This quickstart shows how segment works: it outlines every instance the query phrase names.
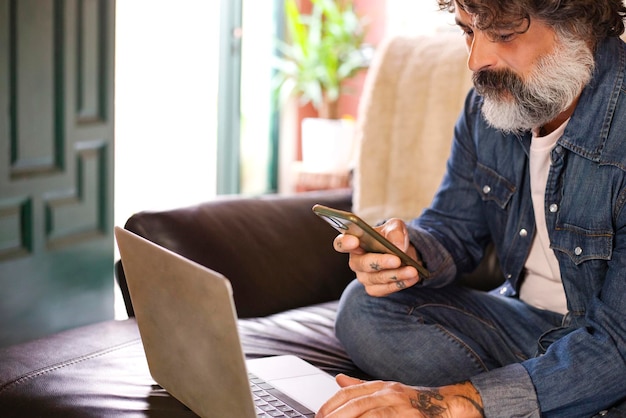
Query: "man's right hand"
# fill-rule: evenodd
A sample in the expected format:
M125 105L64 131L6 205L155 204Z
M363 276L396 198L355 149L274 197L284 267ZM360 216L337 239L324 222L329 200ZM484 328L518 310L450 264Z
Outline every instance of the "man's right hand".
M341 234L334 239L334 248L339 252L350 254L349 266L355 272L360 283L364 285L367 293L372 296L382 297L414 285L419 282L420 278L416 268L408 266L402 266L400 258L390 254L366 253L359 245L359 239L353 235ZM410 244L406 225L402 220L394 218L375 228L380 233L399 248L404 251L411 257L418 260L416 249Z

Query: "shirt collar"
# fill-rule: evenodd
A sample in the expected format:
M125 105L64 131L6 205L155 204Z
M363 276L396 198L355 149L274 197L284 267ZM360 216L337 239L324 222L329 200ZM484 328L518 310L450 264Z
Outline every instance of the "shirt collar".
M595 61L596 65L593 76L589 84L584 88L578 103L569 123L563 135L559 141L560 145L584 157L597 162L602 161L602 154L609 136L611 124L614 116L619 94L622 89L624 80L626 59L625 47L623 41L618 38L609 38L600 42L595 53Z

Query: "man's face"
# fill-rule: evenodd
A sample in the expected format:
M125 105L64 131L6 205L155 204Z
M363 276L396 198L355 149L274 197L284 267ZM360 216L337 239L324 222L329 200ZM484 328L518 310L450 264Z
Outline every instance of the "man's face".
M472 16L457 7L455 15L458 24L465 33L469 53L468 65L474 74L474 84L479 94L484 97L483 114L486 120L493 126L506 132L520 132L540 127L554 120L574 103L583 88L589 81L594 64L591 50L584 41L563 38L558 36L552 28L534 18L526 31L519 33L514 29L487 33L475 28Z

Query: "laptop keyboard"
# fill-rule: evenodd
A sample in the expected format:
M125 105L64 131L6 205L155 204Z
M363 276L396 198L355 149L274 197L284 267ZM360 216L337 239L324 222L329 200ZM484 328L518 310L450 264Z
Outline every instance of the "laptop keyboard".
M314 413L287 396L277 389L268 383L249 372L249 379L254 402L256 407L257 417L262 418L272 418L313 417Z

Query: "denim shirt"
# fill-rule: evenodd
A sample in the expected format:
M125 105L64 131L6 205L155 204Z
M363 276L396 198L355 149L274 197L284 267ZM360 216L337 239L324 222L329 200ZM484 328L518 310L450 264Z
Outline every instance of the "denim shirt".
M596 67L591 81L585 88L564 133L551 153L551 164L545 193L545 212L550 244L558 259L568 307L563 326L548 333L540 341L537 356L522 362L475 376L472 381L482 395L487 416L547 416L561 417L590 416L610 406L626 396L626 209L626 86L625 82L626 46L618 37L601 41L595 52ZM506 282L500 293L516 298L523 276L523 270L535 230L535 223L531 197L528 161L531 133L507 135L490 127L481 116L482 98L471 90L454 131L454 139L445 177L430 207L420 217L408 223L411 241L418 249L426 265L434 274L423 285L440 286L451 282L461 273L471 271L483 257L485 246L493 241Z

